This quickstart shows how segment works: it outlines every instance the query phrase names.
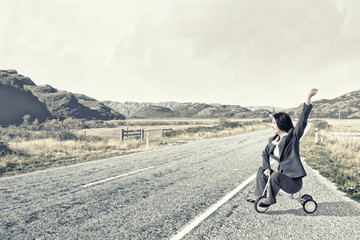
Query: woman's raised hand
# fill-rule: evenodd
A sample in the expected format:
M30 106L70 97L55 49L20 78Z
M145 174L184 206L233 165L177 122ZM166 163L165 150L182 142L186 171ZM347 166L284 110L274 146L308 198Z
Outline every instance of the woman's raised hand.
M308 96L311 97L317 94L318 90L319 89L313 88L312 88L309 93Z
M317 94L318 90L319 89L313 88L312 88L308 94L306 100L305 104L308 105L312 104L311 103L311 98L315 95Z

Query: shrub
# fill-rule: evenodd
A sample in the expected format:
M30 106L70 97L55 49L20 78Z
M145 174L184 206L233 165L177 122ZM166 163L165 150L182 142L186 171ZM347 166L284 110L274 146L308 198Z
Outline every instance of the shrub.
M57 132L56 136L56 140L57 139L61 141L72 140L78 140L77 136L71 132L67 130L65 130Z
M266 118L260 121L263 123L272 123L272 119L273 118L270 117Z
M6 143L2 141L0 141L0 156L7 155L7 154L11 154L12 152L8 147Z
M242 123L238 122L228 122L222 126L225 128L234 128L243 127L244 125Z
M99 120L88 120L90 121L85 121L85 126L86 124L87 128L103 128L104 126L103 121Z
M116 128L118 125L114 122L106 121L103 123L103 127L108 128Z
M69 130L73 130L84 129L86 125L85 125L83 120L79 119L76 119L69 118L65 119L62 123L64 128Z
M25 128L26 130L31 124L31 116L29 115L24 115L23 117L23 121L21 125L21 127Z
M329 123L323 120L315 120L313 121L312 121L314 125L314 127L320 129L318 130L323 129L330 129L330 125L328 124Z
M62 124L59 120L53 119L52 120L48 120L40 125L40 129L44 131L50 131L50 132L62 130L63 128Z
M5 128L0 128L0 130L1 138L6 141L8 141L12 139L16 139L16 138L28 140L30 139L31 135L26 129L20 128L12 125Z
M35 119L32 123L32 124L28 126L28 129L34 131L38 131L39 129L39 123L38 119Z
M229 123L226 118L222 117L219 119L219 124L220 126L224 126L228 124Z

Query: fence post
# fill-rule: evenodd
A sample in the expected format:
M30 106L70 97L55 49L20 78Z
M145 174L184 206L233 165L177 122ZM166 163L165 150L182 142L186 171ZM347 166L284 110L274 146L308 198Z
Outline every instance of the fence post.
M144 139L144 129L141 129L140 131L141 141L145 140Z
M146 140L146 149L148 149L149 143L149 133L147 133Z
M161 136L162 139L164 136L164 129L162 129Z
M318 128L315 128L315 143L319 142L318 141Z
M120 140L123 141L124 139L124 129L121 129L121 133Z

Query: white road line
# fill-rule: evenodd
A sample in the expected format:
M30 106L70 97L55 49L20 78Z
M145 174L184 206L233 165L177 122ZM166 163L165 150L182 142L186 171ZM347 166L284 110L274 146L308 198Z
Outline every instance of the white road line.
M124 174L120 175L105 179L101 180L91 183L80 186L83 187L83 188L98 184L112 180L123 177L131 175L137 173L148 170L154 168L155 168L155 166L151 166L153 167L150 167L138 170Z
M246 186L253 180L256 178L256 173L255 173L239 185L233 190L225 196L219 201L206 210L205 212L200 215L196 217L186 226L179 232L170 239L171 240L179 240L187 234L204 220L213 213L224 204L240 191ZM272 162L271 160L271 164L275 163L274 159Z

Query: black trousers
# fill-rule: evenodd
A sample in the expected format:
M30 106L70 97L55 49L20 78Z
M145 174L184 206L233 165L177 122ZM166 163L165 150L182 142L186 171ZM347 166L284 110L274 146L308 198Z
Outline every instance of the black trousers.
M294 178L294 179L282 173L276 172L272 170L271 169L272 173L270 179L270 186L267 191L269 199L269 203L272 204L276 203L276 196L280 190L281 189L287 193L293 194L298 192L301 190L302 186L302 178ZM256 196L261 196L263 192L267 182L268 178L269 177L264 174L264 170L261 166L258 170L257 174L256 183L256 187L255 192Z

